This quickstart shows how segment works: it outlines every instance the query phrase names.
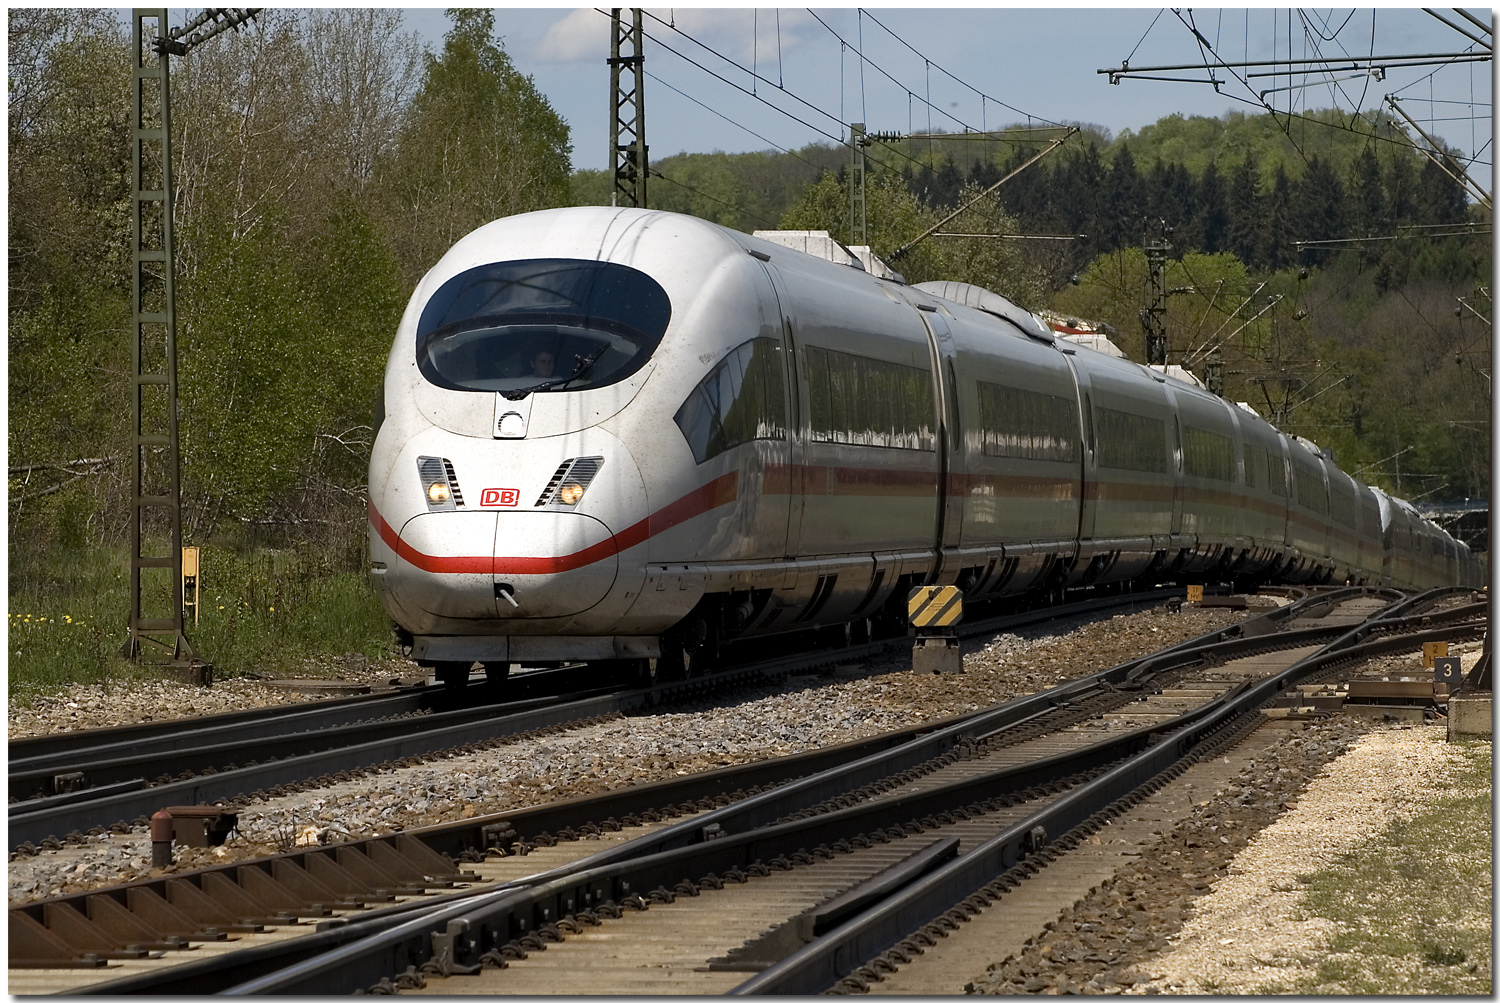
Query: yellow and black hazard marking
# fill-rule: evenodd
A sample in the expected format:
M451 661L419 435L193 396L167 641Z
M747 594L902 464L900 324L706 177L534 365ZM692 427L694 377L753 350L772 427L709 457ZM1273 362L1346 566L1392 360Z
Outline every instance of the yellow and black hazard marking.
M961 620L963 611L961 593L957 586L919 586L909 594L908 609L910 623L917 628L952 626Z

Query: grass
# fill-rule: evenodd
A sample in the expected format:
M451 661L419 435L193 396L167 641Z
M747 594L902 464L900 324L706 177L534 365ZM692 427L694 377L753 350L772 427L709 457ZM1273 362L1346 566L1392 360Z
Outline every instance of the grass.
M317 671L317 661L351 651L375 659L389 652L392 639L389 622L376 595L361 574L329 567L312 553L293 551L239 553L229 548L205 547L202 552L199 621L187 620L186 633L198 656L213 664L216 677L299 674ZM132 663L119 657L130 609L127 550L79 549L32 558L22 577L13 565L9 600L8 697L12 700L60 690L73 683L102 684L164 675L146 657ZM166 603L153 604L143 598L144 609L161 609Z
M1293 983L1262 986L1259 991L1311 995L1340 994L1391 994L1492 995L1492 746L1488 741L1462 743L1463 766L1444 779L1444 795L1428 810L1392 825L1377 840L1341 857L1331 866L1307 876L1303 903L1306 914L1334 921L1340 927L1318 965Z

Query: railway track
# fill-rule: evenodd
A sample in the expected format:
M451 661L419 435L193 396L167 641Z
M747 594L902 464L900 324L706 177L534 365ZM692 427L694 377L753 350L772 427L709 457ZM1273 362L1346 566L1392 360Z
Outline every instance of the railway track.
M628 805L604 794L581 804L527 810L386 841L306 852L279 865L285 876L326 874L321 890L304 881L303 920L319 922L313 933L112 980L98 992L194 992L239 983L243 992L324 992L381 986L416 990L429 977L439 992L527 992L520 972L549 970L601 930L648 930L713 901L719 912L684 921L733 940L719 952L704 944L682 947L705 962L696 991L818 991L851 976L857 967L804 957L875 958L891 948L910 954L959 900L1000 891L1104 811L1187 757L1243 727L1244 714L1283 688L1374 652L1369 644L1406 647L1438 631L1459 637L1475 612L1460 606L1435 615L1419 612L1441 597L1401 597L1355 589L1318 595L1191 642L1019 701L935 726L800 757L631 791ZM241 941L269 935L266 926L291 919L296 909L269 916L263 880L278 864L259 862L165 881L133 897L188 900L199 894L261 891L260 931L242 931ZM12 910L12 964L20 928L36 939L79 916L104 920L112 909L84 895ZM406 863L403 886L392 873L379 893L398 904L371 912L345 874L378 859L399 872L393 853ZM468 884L458 899L431 908L415 893L443 884ZM891 915L921 921L875 951L870 946L890 934ZM944 889L913 905L891 906L916 887ZM667 991L623 983L568 991ZM102 893L128 909L130 890ZM932 911L954 888L968 890ZM1261 659L1254 671L1227 667Z
M58 841L97 829L125 830L144 823L162 806L213 803L306 782L346 778L357 771L417 757L473 747L527 733L648 707L876 654L906 642L900 638L730 667L711 676L622 691L618 684L603 686L586 668L543 670L506 680L503 691L477 684L457 693L434 687L188 720L10 742L8 823L11 843L24 853L49 840ZM1180 596L1182 590L1155 590L1149 593L1120 595L978 621L963 628L968 636L1074 615L1088 615Z

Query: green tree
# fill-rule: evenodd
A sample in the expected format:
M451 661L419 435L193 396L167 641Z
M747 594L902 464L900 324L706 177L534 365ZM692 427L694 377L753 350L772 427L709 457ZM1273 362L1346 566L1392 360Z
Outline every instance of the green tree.
M1245 158L1235 169L1231 179L1227 205L1228 219L1226 235L1226 248L1248 266L1257 263L1262 238L1261 199L1259 192L1259 171L1253 152L1247 152Z
M128 423L130 338L130 123L129 42L110 10L17 8L8 12L9 84L8 147L8 435L12 577L22 573L59 537L74 543L114 535L126 525L126 505L118 501L129 481Z
M408 106L389 173L386 222L407 284L414 284L459 237L496 218L539 209L568 205L572 201L569 184L571 145L568 126L536 89L532 79L518 72L493 35L495 17L489 9L457 8L448 10L454 22L439 56L428 56L421 87Z
M1292 196L1291 183L1284 168L1278 165L1275 171L1273 183L1264 203L1265 210L1261 249L1257 257L1257 263L1272 270L1278 270L1294 263L1297 258L1290 229L1291 223L1290 219Z
M1210 162L1205 169L1199 185L1197 210L1195 219L1198 239L1197 244L1204 252L1211 254L1224 250L1228 233L1228 211L1227 194L1216 164Z
M1033 309L1044 304L1043 284L1036 269L1027 265L1011 241L992 238L927 238L896 261L888 256L936 224L947 212L940 215L912 193L899 174L884 171L872 177L866 195L870 246L910 283L942 279L972 283L994 291ZM783 215L778 228L827 230L837 238L848 232L849 196L847 182L827 172L804 192L803 198ZM985 198L949 223L959 233L1013 233L1017 224L1014 219ZM974 199L980 192L966 183L958 197L964 204Z
M1309 161L1305 175L1293 192L1289 215L1289 228L1295 239L1308 241L1346 238L1345 190L1330 164L1315 153ZM1326 248L1305 248L1302 259L1315 264L1325 263L1335 252Z

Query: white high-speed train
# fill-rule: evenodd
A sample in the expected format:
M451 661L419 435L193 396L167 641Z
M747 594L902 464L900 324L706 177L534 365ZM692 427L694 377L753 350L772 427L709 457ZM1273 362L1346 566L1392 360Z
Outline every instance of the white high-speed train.
M565 208L494 221L460 240L417 285L392 345L369 472L372 580L412 655L447 681L462 681L475 661L501 674L509 663L644 661L678 674L731 639L851 623L858 634L918 584L958 584L970 600L1136 579L1479 585L1482 575L1469 550L1402 501L1359 483L1305 444L1203 389L1057 337L1042 321L993 292L956 283L907 284L866 271L855 256L832 261L683 215L623 208Z

